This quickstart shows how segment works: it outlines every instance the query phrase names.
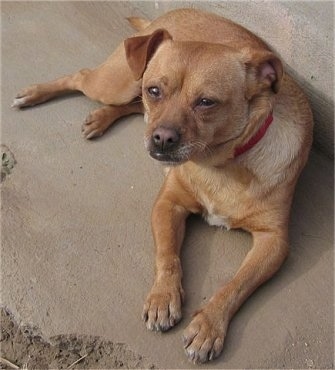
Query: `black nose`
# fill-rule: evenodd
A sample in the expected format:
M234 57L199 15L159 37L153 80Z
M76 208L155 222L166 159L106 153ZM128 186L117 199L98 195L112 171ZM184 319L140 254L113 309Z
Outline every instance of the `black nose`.
M162 151L165 151L173 148L178 145L180 138L180 136L178 132L174 129L172 128L160 127L156 129L155 129L152 135L152 139L154 144L156 148Z

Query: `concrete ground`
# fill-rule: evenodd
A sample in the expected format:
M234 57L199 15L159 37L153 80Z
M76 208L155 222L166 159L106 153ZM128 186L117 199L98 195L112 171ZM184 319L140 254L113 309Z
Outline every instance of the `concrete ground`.
M199 217L189 219L183 251L184 285L187 297L183 312L185 318L176 328L164 334L148 332L141 320L142 305L153 279L153 244L150 229L150 210L163 178L161 166L150 159L143 146L143 116L133 116L123 119L98 140L86 141L81 137L80 126L86 115L100 105L79 94L21 111L10 109L12 99L21 88L32 83L45 81L87 67L92 67L103 61L118 43L132 32L123 17L142 14L132 3L38 2L4 2L2 6L2 92L1 141L8 156L12 153L16 163L2 181L1 304L9 309L20 323L36 325L46 338L71 334L100 337L115 343L124 343L129 350L159 368L197 368L186 360L182 349L181 334L195 310L209 298L218 285L230 279L250 247L250 236L242 231L226 231L206 225ZM333 166L332 162L314 149L299 182L294 201L290 226L291 254L279 273L252 296L232 321L222 356L206 368L334 368L334 343Z

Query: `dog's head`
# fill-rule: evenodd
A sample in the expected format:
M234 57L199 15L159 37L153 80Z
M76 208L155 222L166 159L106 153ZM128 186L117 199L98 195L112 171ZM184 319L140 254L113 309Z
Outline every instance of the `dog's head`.
M233 153L234 147L241 143L254 129L251 122L257 120L255 116L265 117L271 109L271 100L274 94L278 92L283 71L281 62L274 54L266 50L235 49L224 45L198 42L175 42L166 30L160 29L149 35L130 38L125 41L126 57L135 79L142 79L142 97L148 125L145 137L146 147L153 158L171 164L179 164L189 160L199 161L212 156L219 148Z

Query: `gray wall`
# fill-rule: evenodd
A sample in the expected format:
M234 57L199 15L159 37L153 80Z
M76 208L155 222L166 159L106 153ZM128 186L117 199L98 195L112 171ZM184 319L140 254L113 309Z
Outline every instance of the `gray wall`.
M260 2L242 1L238 2L230 1L225 2L199 1L141 1L124 4L133 15L143 15L151 19L171 9L181 7L194 7L213 12L231 19L246 27L261 37L276 50L287 64L287 69L298 81L309 97L313 110L315 120L314 141L315 145L328 155L333 157L333 142L334 132L333 128L334 116L334 110L333 79L334 75L333 62L334 5L332 1L278 1Z

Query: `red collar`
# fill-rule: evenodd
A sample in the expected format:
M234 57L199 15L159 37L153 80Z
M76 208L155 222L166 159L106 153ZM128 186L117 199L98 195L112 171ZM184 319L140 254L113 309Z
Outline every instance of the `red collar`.
M260 128L255 134L255 135L251 137L249 141L241 146L235 148L234 156L235 158L244 153L250 149L254 146L262 139L273 120L273 116L271 112L263 124Z

